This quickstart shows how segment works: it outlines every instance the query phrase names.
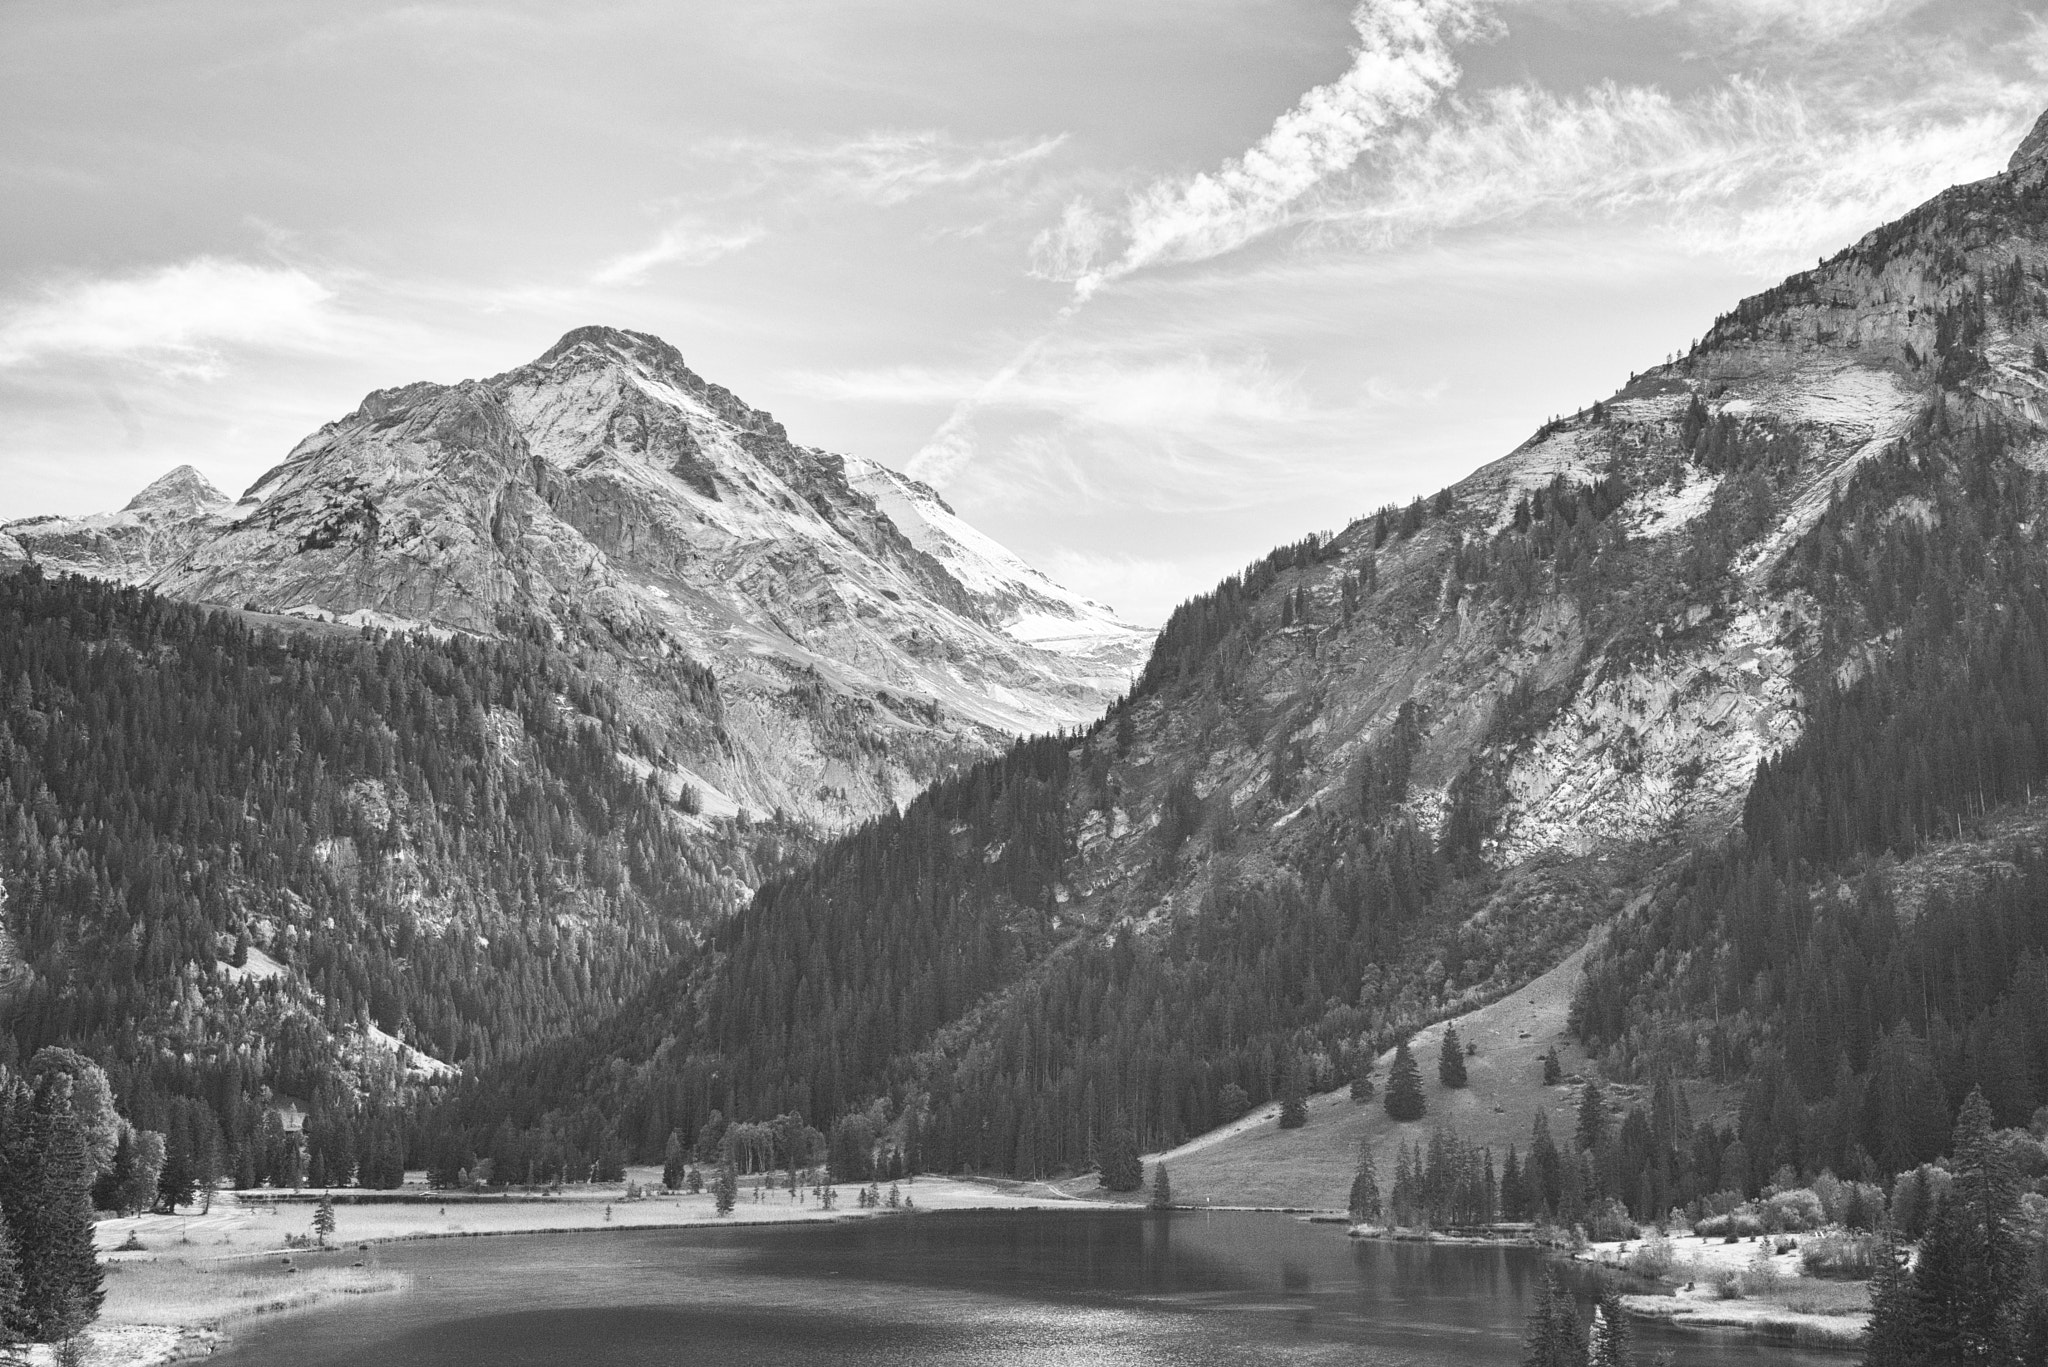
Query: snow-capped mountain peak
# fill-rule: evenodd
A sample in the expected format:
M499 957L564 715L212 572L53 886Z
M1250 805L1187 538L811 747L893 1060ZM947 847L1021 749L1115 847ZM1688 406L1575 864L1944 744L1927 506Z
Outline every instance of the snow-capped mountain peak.
M191 470L173 471L120 512L95 520L89 545L28 522L5 527L30 558L154 587L190 599L363 625L496 635L540 624L560 640L614 657L646 732L666 738L693 785L760 812L778 808L834 826L903 799L954 764L992 752L1009 736L1085 724L1128 687L1152 635L1060 586L957 517L934 492L877 465L794 443L774 417L694 373L674 347L648 334L588 326L570 332L536 360L486 380L383 389L303 441L232 506ZM683 659L708 668L715 685L681 668Z

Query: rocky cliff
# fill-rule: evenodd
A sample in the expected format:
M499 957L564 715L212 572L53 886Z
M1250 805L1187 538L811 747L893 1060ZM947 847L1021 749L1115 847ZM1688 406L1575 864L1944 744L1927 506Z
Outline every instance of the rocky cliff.
M1256 1103L1294 1066L1310 1090L1337 1086L1393 1039L1498 998L1556 964L1603 921L1623 925L1671 902L1669 880L1689 851L1736 826L1765 759L1782 755L1908 635L1948 621L1999 622L1999 597L2048 574L2048 158L2028 152L2008 172L1952 191L1727 313L1688 354L1541 428L1515 450L1439 493L1279 550L1174 612L1127 703L1065 746L1029 745L920 801L895 824L828 848L808 874L765 889L720 937L726 953L687 1000L648 999L645 1037L683 1042L652 1068L647 1094L717 1071L739 1083L730 1113L772 1115L801 1095L865 1106L877 1093L904 1100L934 1161L1035 1175L1084 1165L1116 1124L1163 1148L1231 1118L1225 1084ZM847 945L847 960L804 962L805 945ZM645 1098L621 1086L624 1114Z
M200 541L221 530L220 515L232 502L190 465L178 467L139 492L121 511L75 518L38 516L8 524L0 532L0 560L31 559L51 570L138 583L175 562Z
M540 630L605 664L644 730L667 744L667 780L692 784L713 812L781 810L808 822L836 828L907 798L948 768L995 751L1008 737L1087 722L1124 689L1151 634L1062 589L959 520L933 491L874 464L795 444L775 419L696 375L672 347L652 336L594 327L574 330L536 361L487 380L382 390L305 440L231 506L187 469L165 477L118 515L11 523L3 531L37 562L152 586L181 598L346 623L494 635Z

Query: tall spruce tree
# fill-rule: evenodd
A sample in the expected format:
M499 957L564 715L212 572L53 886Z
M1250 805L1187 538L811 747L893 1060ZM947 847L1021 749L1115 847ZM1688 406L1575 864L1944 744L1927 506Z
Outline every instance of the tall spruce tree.
M59 1072L43 1077L25 1111L21 1146L10 1153L10 1183L20 1195L12 1215L21 1263L23 1316L32 1337L52 1341L97 1317L104 1295L101 1269L94 1247L94 1222L90 1194L96 1172L83 1128L69 1106L70 1079Z
M1537 1292L1524 1343L1522 1367L1584 1367L1587 1362L1587 1346L1579 1323L1576 1306L1569 1292L1564 1289L1554 1272L1547 1273L1543 1285Z
M1446 1088L1464 1088L1468 1081L1464 1049L1454 1025L1447 1022L1441 1043L1438 1064L1439 1082Z
M1282 1079L1279 1127L1285 1129L1303 1128L1307 1123L1306 1086L1299 1058L1290 1054Z
M1929 1365L2016 1362L2023 1329L2020 1317L2025 1301L2028 1256L2015 1231L2018 1181L1996 1137L1990 1108L1980 1088L1972 1090L1959 1112L1952 1143L1954 1181L1922 1245L1913 1280Z
M1928 1360L1928 1343L1920 1313L1920 1303L1895 1226L1887 1219L1880 1231L1873 1273L1868 1286L1873 1311L1864 1342L1863 1367L1919 1367Z
M0 1214L0 1364L10 1367L23 1361L20 1350L29 1330L22 1299L23 1286L20 1263L13 1234L4 1217Z
M1128 1124L1118 1123L1103 1148L1099 1165L1101 1185L1110 1191L1127 1192L1139 1190L1143 1182L1143 1166L1135 1133Z
M1418 1120L1426 1114L1427 1104L1423 1090L1420 1071L1407 1040L1403 1040L1398 1046L1390 1069L1384 1102L1386 1113L1393 1119L1404 1122Z
M1349 1194L1348 1207L1350 1218L1356 1223L1376 1223L1382 1218L1383 1204L1369 1137L1361 1140L1356 1168Z
M1605 1098L1596 1079L1588 1078L1583 1087L1578 1105L1575 1138L1579 1149L1589 1153L1598 1152L1605 1142L1606 1130Z
M680 1190L684 1184L689 1166L687 1154L678 1131L671 1128L665 1149L662 1181L664 1188L670 1191Z
M1633 1331L1629 1317L1617 1294L1608 1290L1601 1294L1596 1304L1595 1316L1589 1340L1588 1367L1636 1367L1633 1354Z

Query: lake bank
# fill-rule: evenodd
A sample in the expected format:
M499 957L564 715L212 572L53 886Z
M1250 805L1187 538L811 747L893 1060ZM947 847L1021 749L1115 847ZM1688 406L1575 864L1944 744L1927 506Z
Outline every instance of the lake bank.
M749 1183L731 1216L718 1216L712 1194L660 1193L657 1170L635 1170L628 1179L655 1194L628 1200L626 1183L571 1188L554 1195L336 1191L336 1229L327 1250L290 1247L288 1241L309 1237L318 1193L222 1192L207 1212L115 1218L99 1222L95 1236L107 1270L107 1305L89 1334L95 1367L153 1367L213 1352L227 1341L233 1327L254 1318L303 1311L341 1299L402 1290L403 1279L378 1266L378 1248L418 1241L543 1234L577 1234L831 1222L883 1218L905 1212L859 1207L854 1186L841 1186L835 1207L826 1209L804 1189L797 1197ZM913 1211L1009 1210L1087 1208L1093 1204L1029 1184L925 1177L899 1184Z
M736 1367L1110 1367L1298 1367L1305 1362L1400 1363L1407 1367L1517 1367L1530 1308L1545 1284L1545 1261L1529 1249L1351 1241L1336 1227L1254 1212L1100 1210L1046 1205L1039 1209L935 1211L910 1218L627 1231L615 1239L564 1235L395 1242L378 1250L388 1266L412 1278L407 1292L362 1306L337 1304L241 1328L212 1367L360 1367L550 1367L566 1361L602 1361L609 1367L673 1367L681 1342L695 1359ZM1839 1367L1829 1359L1790 1349L1646 1326L1638 1340L1647 1360L1668 1348L1678 1367Z
M1773 1341L1838 1351L1859 1349L1869 1321L1868 1282L1814 1278L1804 1273L1800 1248L1804 1236L1760 1236L1732 1241L1685 1234L1665 1237L1593 1244L1573 1255L1579 1261L1617 1269L1673 1287L1671 1294L1623 1295L1623 1306L1635 1317L1690 1330L1739 1331Z

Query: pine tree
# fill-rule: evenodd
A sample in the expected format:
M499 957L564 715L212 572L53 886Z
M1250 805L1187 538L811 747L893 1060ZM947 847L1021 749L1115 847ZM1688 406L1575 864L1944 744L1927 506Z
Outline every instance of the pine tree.
M1407 1041L1403 1040L1398 1046L1390 1071L1384 1102L1386 1113L1397 1121L1413 1121L1423 1117L1427 1109L1419 1068Z
M23 1320L32 1337L54 1342L73 1321L82 1326L96 1317L103 1299L102 1272L94 1247L94 1225L90 1194L95 1174L83 1131L68 1105L69 1079L60 1074L43 1079L28 1110L19 1157L25 1160L16 1178L16 1247L22 1281Z
M312 1223L320 1244L324 1247L330 1237L334 1234L337 1224L335 1210L330 1194L323 1192L315 1210Z
M1173 1204L1170 1180L1167 1168L1163 1162L1155 1165L1150 1205L1154 1210L1166 1210L1171 1208Z
M1099 1165L1101 1185L1111 1191L1126 1192L1139 1190L1143 1182L1143 1168L1136 1136L1127 1124L1119 1124L1113 1130L1103 1150Z
M1603 1146L1606 1136L1606 1121L1604 1097L1596 1079L1589 1078L1582 1089L1577 1114L1575 1138L1579 1149L1589 1153L1598 1152Z
M1555 1272L1547 1273L1543 1287L1538 1291L1525 1338L1522 1367L1586 1367L1587 1349L1580 1327L1575 1302L1559 1281Z
M1928 1360L1929 1347L1920 1314L1920 1302L1895 1228L1888 1219L1881 1228L1874 1270L1868 1287L1873 1311L1864 1344L1863 1367L1919 1367Z
M1447 1024L1442 1038L1438 1063L1439 1080L1442 1086L1455 1089L1465 1087L1468 1082L1464 1051L1454 1025Z
M0 1363L10 1367L23 1361L20 1352L28 1328L23 1301L23 1282L14 1237L4 1218L0 1215Z
M1607 1291L1599 1297L1589 1338L1588 1367L1635 1367L1633 1352L1633 1331L1629 1317L1615 1292Z
M1549 1086L1556 1085L1562 1080L1563 1072L1561 1061L1554 1046L1546 1051L1542 1061L1542 1076L1544 1085Z
M1355 1102L1363 1102L1369 1100L1375 1095L1376 1087L1372 1077L1370 1059L1366 1059L1349 1082L1349 1096Z
M1913 1282L1930 1364L1992 1363L2013 1360L2020 1334L2017 1312L2023 1307L2027 1255L2013 1228L2017 1209L2017 1180L1995 1136L1991 1110L1980 1089L1973 1089L1959 1112L1951 1148L1956 1177L1922 1244Z
M1501 1171L1499 1185L1499 1212L1501 1220L1518 1221L1525 1219L1529 1212L1529 1201L1524 1176L1516 1147L1511 1143Z
M685 1181L688 1165L686 1152L680 1138L679 1131L671 1129L665 1148L662 1181L664 1188L672 1192L681 1189Z
M1306 1089L1299 1060L1290 1056L1283 1075L1279 1126L1283 1129L1303 1128L1307 1123Z
M1361 1140L1357 1165L1349 1194L1348 1209L1353 1223L1377 1223L1382 1217L1382 1198L1369 1139Z
M714 1197L717 1214L723 1217L731 1214L737 1202L737 1177L731 1160L720 1162L714 1184Z

